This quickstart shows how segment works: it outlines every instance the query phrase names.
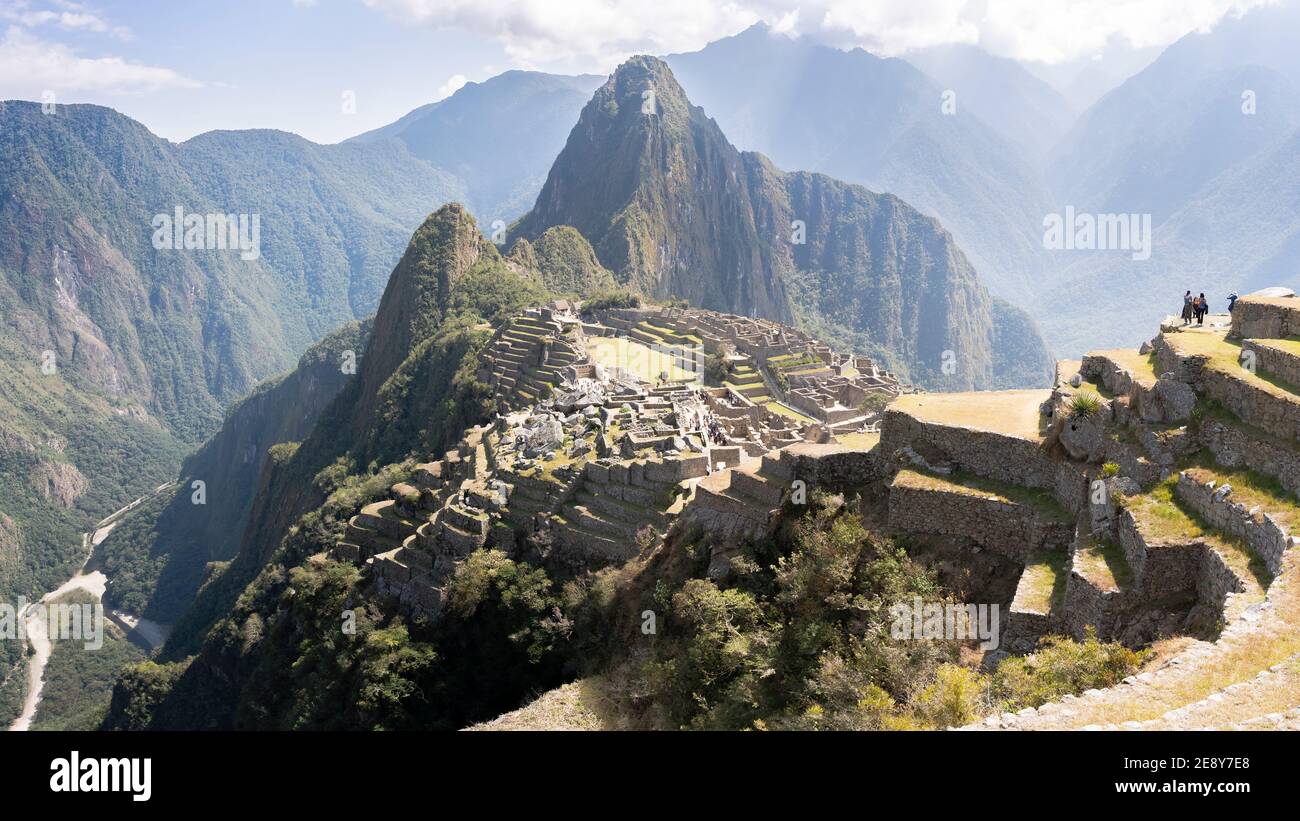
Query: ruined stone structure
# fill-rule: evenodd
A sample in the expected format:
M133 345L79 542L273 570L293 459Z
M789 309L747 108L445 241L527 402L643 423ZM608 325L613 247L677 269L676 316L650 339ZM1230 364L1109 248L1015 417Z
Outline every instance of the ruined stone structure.
M1011 585L1003 595L1002 652L1029 652L1046 634L1097 635L1138 647L1171 635L1195 639L1173 664L1135 677L1119 688L988 721L990 727L1107 725L1118 714L1141 716L1140 726L1165 726L1214 712L1169 701L1159 682L1190 688L1180 671L1208 670L1205 687L1255 693L1216 671L1249 651L1273 665L1300 653L1300 599L1293 594L1294 530L1300 522L1300 395L1285 387L1300 370L1300 343L1258 334L1290 332L1296 311L1288 302L1239 300L1231 328L1222 316L1203 327L1163 331L1138 351L1098 351L1059 365L1052 389L942 394L915 393L862 357L845 356L775 323L688 309L609 310L585 317L562 305L529 311L505 325L485 354L480 372L493 380L502 403L494 423L470 430L459 446L392 489L392 499L365 507L352 521L338 555L367 565L377 587L417 614L436 618L447 578L464 556L485 545L513 550L525 541L578 568L623 562L687 529L711 549L708 573L725 580L741 543L774 534L784 517L818 491L863 500L883 528L914 543L976 554ZM650 373L592 356L598 344L659 347L676 370ZM690 372L698 351L731 364L725 379L711 386ZM883 414L857 413L872 391L891 399ZM1259 675L1258 686L1279 689L1277 670Z

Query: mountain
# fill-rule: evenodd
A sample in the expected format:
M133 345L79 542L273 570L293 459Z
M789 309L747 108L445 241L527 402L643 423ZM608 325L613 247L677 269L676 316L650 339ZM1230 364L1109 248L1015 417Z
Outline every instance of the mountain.
M1100 50L1067 60L1050 63L1032 60L1019 61L1024 68L1050 85L1066 99L1074 111L1083 111L1155 60L1163 50L1161 46L1134 46L1122 36L1112 35Z
M370 321L349 323L306 351L292 371L264 382L228 411L222 429L181 464L179 489L174 495L157 497L124 519L100 545L97 556L108 579L105 604L166 624L176 621L190 604L203 581L236 555L262 473L268 468L274 446L304 440L323 411L350 380L370 332ZM195 482L202 482L203 504L194 504Z
M292 642L248 643L238 637L250 613L272 607L284 588L285 574L338 535L358 504L383 495L401 472L411 470L410 457L444 452L468 426L490 420L495 403L489 387L475 378L479 354L492 334L493 325L520 308L547 298L539 284L548 272L525 269L501 256L463 207L451 203L426 218L392 273L353 374L324 408L301 441L285 441L272 448L262 464L233 559L211 569L191 607L181 617L161 656L168 664L131 675L161 676L171 694L158 713L157 726L231 726L241 709L255 709L268 698L258 659L273 670L280 653L293 653ZM300 433L296 426L284 428L285 403L260 401L256 395L233 412L221 434L206 448L215 474L243 484L248 480L243 449L235 446L245 425L278 430L257 443ZM294 373L264 390L269 397L302 383L314 370L333 366L340 344L360 343L355 330L323 347L329 354L310 353ZM215 542L197 546L183 562L194 568ZM148 529L155 515L143 511L140 533Z
M1038 170L1016 143L1009 142L958 96L956 114L943 113L946 87L902 59L881 59L859 48L847 52L777 33L759 24L736 36L713 42L699 52L665 57L689 97L715 118L723 131L741 148L762 152L780 167L806 169L897 195L927 215L935 216L951 231L995 295L1018 300L1039 289L1053 261L1041 244L1041 220L1049 210L1047 188Z
M817 174L782 172L760 154L739 152L701 108L693 106L664 61L640 56L622 65L587 103L534 206L512 229L513 236L531 239L555 225L571 225L589 239L602 263L622 282L654 298L683 298L702 307L799 323L829 339L850 343L923 384L951 386L1037 384L1045 380L1048 362L1043 345L1027 316L990 296L949 233L899 199ZM956 374L943 371L947 356L955 357Z
M964 106L1009 143L1020 147L1039 162L1069 129L1077 113L1071 103L1048 83L1031 73L1017 61L992 55L975 45L951 44L906 52L902 58L955 93L958 112Z
M543 232L533 243L520 237L510 248L509 259L527 269L541 272L544 288L555 293L575 295L599 293L616 289L617 284L610 271L602 265L588 242L575 228L565 225L558 225Z
M292 366L303 350L330 331L374 311L389 270L431 202L460 195L459 183L393 142L322 147L290 134L269 131L213 132L176 145L158 138L137 122L98 105L61 105L50 115L34 103L7 101L0 119L0 352L0 507L4 552L0 565L0 599L34 598L64 581L86 559L80 535L105 516L175 476L184 455L219 427L225 410L260 381ZM186 215L198 220L189 249L175 247L175 233L161 227L181 209L182 247ZM243 216L245 249L234 248L215 215ZM0 662L0 680L21 681L8 675L23 647L7 641ZM0 715L15 705L0 687Z
M281 131L215 132L176 145L155 137L137 122L97 106L60 106L56 115L44 115L36 103L8 102L0 128L0 303L8 331L31 350L54 350L63 369L112 396L132 397L188 441L199 441L220 423L222 409L264 378L290 367L301 351L336 326L373 312L386 274L429 203L458 194L455 183L394 144L319 146ZM179 207L185 215L235 214L257 219L259 246L252 255L233 250L174 250L154 247L155 219L172 218Z
M1300 8L1261 7L1238 17L1228 16L1207 32L1190 33L1169 47L1147 68L1104 97L1086 113L1059 148L1053 165L1059 210L1070 204L1080 212L1150 214L1153 241L1149 260L1133 260L1129 253L1110 251L1060 251L1060 273L1050 298L1032 308L1058 346L1078 354L1083 345L1112 346L1136 342L1151 319L1180 310L1182 291L1206 292L1214 307L1222 307L1227 293L1274 285L1300 286L1300 235L1294 220L1300 177L1294 158L1300 127L1300 62L1287 34L1300 26Z
M419 107L392 124L354 137L349 143L373 143L391 139L400 142L411 154L459 179L466 194L461 199L488 229L494 221L510 222L529 207L565 137L586 100L603 79L594 75L569 76L512 70L480 83L468 83L447 99Z

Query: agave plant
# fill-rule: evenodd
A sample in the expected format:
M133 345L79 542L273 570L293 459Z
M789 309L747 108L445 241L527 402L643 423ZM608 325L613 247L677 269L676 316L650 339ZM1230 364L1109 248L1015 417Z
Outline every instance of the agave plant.
M1085 391L1076 394L1071 398L1068 407L1072 416L1083 419L1090 417L1101 408L1101 399L1095 392Z

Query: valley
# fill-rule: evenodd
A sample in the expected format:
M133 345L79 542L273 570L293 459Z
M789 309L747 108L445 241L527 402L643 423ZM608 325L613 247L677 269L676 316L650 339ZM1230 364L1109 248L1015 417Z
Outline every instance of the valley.
M0 103L0 602L30 602L17 617L27 640L0 642L0 721L14 731L958 730L962 731L1300 729L1300 607L1295 596L1300 517L1300 66L1293 44L1300 3L1267 3L1172 21L1158 48L1098 28L1045 39L1029 15L965 8L940 31L933 10L773 15L743 2L643 37L629 11L541 20L537 8L447 17L425 4L286 4L266 13L302 88L192 66L182 73L90 54L88 42L112 32L90 7L59 15L35 0L6 11L6 48L38 49L73 31L85 41L49 46L86 88ZM104 608L105 642L94 650L50 636L40 616L53 604ZM306 123L311 129L152 131L142 111L175 128L237 92L251 102L231 122ZM370 26L387 26L386 54L361 53ZM568 30L600 24L604 34L566 43ZM94 91L100 71L135 90ZM324 41L340 56L309 71Z

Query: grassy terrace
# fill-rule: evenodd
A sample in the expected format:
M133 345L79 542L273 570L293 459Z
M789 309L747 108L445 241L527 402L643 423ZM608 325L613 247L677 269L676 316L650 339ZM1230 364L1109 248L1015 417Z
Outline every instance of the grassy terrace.
M806 353L802 354L787 354L770 358L766 362L769 371L782 373L806 370L820 369L826 367L825 363L819 358L811 354Z
M770 400L762 403L758 397L752 397L756 404L760 404L771 412L802 423L815 423L816 420L780 403L775 400Z
M1077 549L1075 554L1074 568L1080 575L1104 591L1120 591L1132 583L1133 574L1121 548L1116 542L1093 540L1088 544Z
M1064 551L1045 551L1032 554L1027 562L1016 592L1014 606L1019 609L1040 613L1047 613L1062 603L1065 593L1067 575L1065 571L1068 557Z
M1093 355L1099 355L1104 356L1131 374L1137 382L1148 385L1154 384L1158 379L1157 368L1153 354L1144 355L1135 349L1127 348L1100 351Z
M1291 401L1300 402L1300 389L1266 374L1253 373L1241 365L1241 342L1228 339L1223 333L1210 331L1186 332L1168 335L1164 338L1176 352L1184 356L1197 356L1207 358L1206 367L1225 373L1247 384L1265 391L1273 396Z
M1292 356L1300 357L1300 337L1290 337L1283 339L1254 339L1249 341L1259 346L1271 348L1283 352Z
M669 328L657 325L648 320L640 322L638 326L644 331L667 341L702 345L704 340L693 334L679 332Z
M696 378L696 374L680 366L676 358L664 352L655 350L649 346L626 337L587 337L587 351L593 362L607 368L618 367L626 369L639 378L649 382L657 381L661 372L667 371L670 380L687 380Z
M1039 406L1050 397L1050 389L947 393L905 394L893 401L891 409L906 413L921 422L986 431L1034 441L1041 442L1047 431L1049 421L1039 411Z
M1133 516L1144 539L1149 543L1171 543L1203 541L1215 549L1234 572L1248 584L1253 580L1261 588L1265 588L1272 582L1272 576L1259 558L1249 550L1243 542L1221 533L1203 522L1177 499L1174 493L1175 475L1156 486L1150 493L1126 498L1122 504Z
M1248 509L1257 506L1269 514L1281 525L1289 530L1300 528L1300 504L1293 495L1287 492L1275 478L1246 469L1230 470L1221 467L1205 456L1201 456L1185 471L1194 479L1202 483L1213 481L1218 485L1229 484L1232 488L1231 500L1245 504Z
M847 434L838 434L835 438L841 444L850 449L867 451L877 446L880 440L880 432L856 432Z
M1037 514L1049 520L1067 522L1073 521L1073 516L1046 491L1018 486L960 472L943 476L912 469L903 469L896 476L893 483L906 487L966 495L1029 507Z

